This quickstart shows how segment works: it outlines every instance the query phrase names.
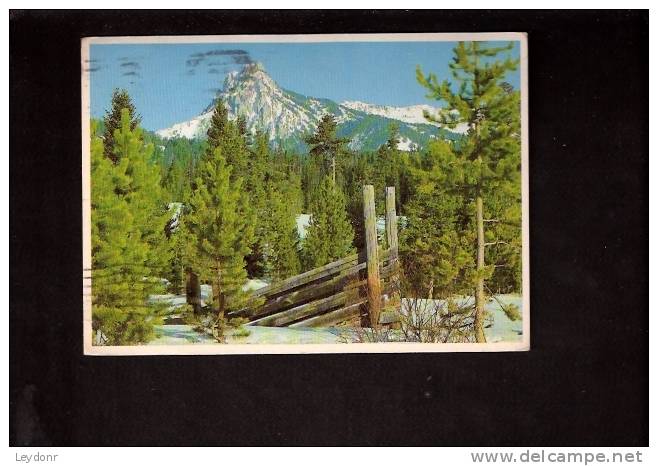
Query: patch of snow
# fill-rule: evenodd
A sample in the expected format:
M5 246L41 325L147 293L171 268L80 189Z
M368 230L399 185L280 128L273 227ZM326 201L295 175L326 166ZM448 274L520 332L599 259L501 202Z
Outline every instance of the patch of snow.
M243 291L254 291L260 289L269 285L269 283L263 280L259 279L251 279L247 281L247 282L242 288Z
M168 304L168 309L173 310L186 304L186 296L182 295L164 294L162 295L150 295L148 301L148 302L153 304L160 303L164 303Z
M359 133L352 137L351 141L349 142L348 147L353 150L359 150L362 146L364 143L365 139L366 139L364 134L363 133Z
M297 230L299 238L303 240L306 236L308 228L310 224L311 218L311 214L301 214L296 217Z
M413 151L418 149L418 145L413 142L408 138L405 137L401 138L397 145L398 150L407 151Z
M209 301L212 296L212 286L208 284L202 284L201 283L200 288L201 299Z
M226 342L230 344L306 344L341 343L341 332L334 329L322 328L307 328L265 327L247 326L250 335L243 337L232 336L232 332L228 334ZM147 345L160 345L221 344L207 333L195 331L190 325L157 325L155 329L155 339Z
M212 336L205 333L197 332L189 325L159 325L154 327L155 333L155 339L149 342L148 345L178 345L201 344L220 344Z
M229 335L227 339L227 343L232 344L316 344L341 343L341 331L331 328L300 328L278 327L263 327L248 325L242 327L249 330L250 334L245 337L236 337Z
M179 202L172 202L167 205L167 210L171 212L173 211L172 215L166 227L168 232L175 232L179 225L180 217L182 210L183 204Z
M487 342L493 343L497 342L522 341L523 326L522 319L514 321L510 320L500 307L495 299L490 299L485 305L485 309L489 315L489 319L485 319L485 325L488 320L490 325L487 324L484 329ZM410 304L415 301L415 306L416 312L425 313L430 313L444 306L444 301L440 300L436 300L422 299L414 300L402 297L401 312L405 313L409 312ZM496 295L496 299L505 305L513 304L516 305L522 314L523 302L521 295L508 294L506 295ZM473 297L463 297L457 301L461 305L473 304Z

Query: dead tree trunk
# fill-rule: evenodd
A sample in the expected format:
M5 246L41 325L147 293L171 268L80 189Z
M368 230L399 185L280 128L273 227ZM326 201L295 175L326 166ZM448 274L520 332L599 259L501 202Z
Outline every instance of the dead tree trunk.
M477 278L475 298L476 304L474 323L474 329L476 341L481 344L487 341L484 333L483 326L485 306L484 281L484 273L485 261L484 257L485 251L484 226L483 217L483 202L482 198L479 194L476 199L477 242Z
M374 189L372 185L365 185L363 189L364 209L364 221L366 245L367 277L369 323L372 328L379 328L379 320L381 304L381 289L379 268L378 248L376 226L376 218L374 196Z
M331 160L332 180L332 185L335 186L336 182L336 164L335 155L332 155Z
M397 261L398 255L398 241L397 220L395 194L395 187L386 187L386 198L385 202L386 208L386 231L388 247L390 249L391 257L390 262Z
M386 193L385 202L386 212L385 223L387 243L389 251L389 263L394 269L390 282L390 287L389 299L397 306L401 306L401 295L402 297L401 282L399 276L399 271L400 267L398 258L399 254L397 220L395 187L386 187Z

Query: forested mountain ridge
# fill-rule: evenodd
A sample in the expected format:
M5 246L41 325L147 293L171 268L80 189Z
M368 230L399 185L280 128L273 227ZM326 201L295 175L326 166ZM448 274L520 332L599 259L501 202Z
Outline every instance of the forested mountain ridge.
M188 121L182 122L156 132L162 138L184 137L190 139L201 139L205 137L216 102L219 98L226 104L230 118L244 117L247 131L259 130L264 132L273 146L300 152L304 152L308 149L304 141L305 137L314 131L323 115L329 113L334 115L338 124L337 135L350 141L349 148L353 150L375 150L385 143L388 137L388 129L391 123L398 124L400 136L399 150L412 150L425 146L433 139L456 139L461 135L456 131L448 131L423 121L423 111L438 112L436 108L425 105L399 108L373 105L360 102L349 102L337 103L329 99L310 97L282 88L267 74L262 64L248 64L239 72L229 73L224 81L223 88L200 115Z

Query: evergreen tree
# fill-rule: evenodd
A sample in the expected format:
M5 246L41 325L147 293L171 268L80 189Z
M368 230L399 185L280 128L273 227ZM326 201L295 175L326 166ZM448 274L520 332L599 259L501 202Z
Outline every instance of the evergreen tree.
M250 198L250 206L254 212L257 221L255 229L254 243L251 247L251 253L246 257L248 276L263 276L265 264L264 256L267 237L267 225L262 220L269 210L266 188L266 177L270 167L268 139L264 133L258 132L255 137L253 146L249 149L249 154L247 176L245 180L245 188Z
M120 128L114 133L115 145L112 152L118 155L116 166L104 155L102 142L93 127L91 144L92 218L92 291L93 296L92 325L100 342L112 345L142 343L147 341L153 336L153 327L158 321L161 309L148 301L149 296L163 291L158 276L162 265L166 260L166 254L162 255L159 244L164 243L164 226L167 220L159 200L159 171L157 166L147 163L153 147L143 145L140 128L132 130L129 109L123 109Z
M325 164L329 166L329 170L332 182L335 186L336 182L336 160L343 150L347 140L336 137L337 125L333 115L329 114L325 114L320 121L314 134L306 138L305 141L310 147L309 153L316 158L321 158Z
M123 108L128 110L130 119L130 129L133 130L138 126L141 120L141 116L137 114L135 107L127 91L123 89L115 89L112 96L110 109L106 113L103 120L104 132L103 138L104 152L105 156L111 160L115 164L118 162L120 155L115 153L114 135L116 130L121 127L122 112Z
M296 216L304 211L304 197L302 175L302 164L301 157L294 154L289 154L279 148L270 153L265 179L269 186L281 193L289 206L289 210Z
M520 183L520 179L518 183L511 183L504 188L491 192L485 199L484 206L489 221L486 222L485 239L487 261L494 269L485 287L491 292L496 294L521 292L521 253L522 248Z
M207 134L206 148L205 153L207 158L212 158L215 150L219 146L226 136L229 130L228 127L229 126L228 111L226 107L221 99L217 99Z
M309 212L311 208L312 198L317 191L325 176L324 161L318 158L305 156L300 162L302 169L301 178L303 195L304 197L304 211Z
M250 169L254 167L250 162L251 155L247 146L245 134L242 134L238 122L229 120L228 110L221 99L217 99L207 134L204 157L205 162L213 160L218 150L224 160L230 174L231 185L241 185L243 190L241 210L246 218L251 219L257 214L258 210L252 205L250 189L258 183L251 174ZM258 249L258 244L254 244L254 238L252 233L249 238L248 247L245 251L245 258L248 262L250 272L257 274L259 270L259 253L253 254L252 247ZM198 177L192 183L193 187L197 183ZM254 227L250 227L252 232Z
M171 217L169 206L161 187L160 171L157 165L151 162L154 148L152 144L144 144L141 127L131 129L132 125L128 109L124 109L122 115L121 128L114 132L115 147L114 152L119 155L120 163L126 163L126 174L131 178L127 191L123 192L130 207L136 227L140 230L141 240L148 244L149 254L147 260L149 266L157 270L162 270L166 267L168 260L168 250L165 239L166 226Z
M457 156L446 141L436 141L430 144L427 152L423 154L420 166L412 168L411 175L415 189L411 198L405 206L406 224L400 235L400 254L404 268L407 285L414 296L433 298L446 298L455 294L470 294L473 285L465 278L473 271L474 263L473 259L475 234L472 230L471 213L463 195L461 178L463 173L460 169Z
M167 197L170 202L181 202L186 188L189 183L183 162L179 160L172 160L163 176L162 185Z
M393 122L389 124L389 135L387 140L385 144L386 148L390 150L398 150L398 146L400 142L400 129L398 123Z
M241 134L236 122L229 120L228 116L228 112L222 100L218 99L213 113L208 131L205 152L205 158L209 159L213 157L216 149L220 148L221 152L227 163L231 168L231 175L233 179L243 178L243 182L247 182L249 175L249 154L245 139Z
M402 201L407 193L406 178L406 158L398 148L400 140L399 125L392 122L389 126L389 135L387 141L377 150L374 186L375 186L376 206L378 214L383 214L385 207L385 187L391 186L395 187L396 197L396 208L398 213L401 213Z
M247 121L244 115L239 115L236 121L237 128L240 135L246 138L247 136Z
M299 273L301 267L298 252L298 244L299 240L297 230L296 216L285 194L271 181L268 186L268 208L263 212L264 216L260 220L264 226L265 234L263 244L265 273L275 281L290 277Z
M271 166L271 176L279 192L281 192L289 207L290 211L295 218L303 212L304 204L304 194L302 186L302 180L299 168L294 163L295 159L289 157L281 152L273 154Z
M305 263L307 269L321 266L350 254L353 250L354 231L347 217L345 198L341 191L335 187L331 178L325 177L311 206L311 220L303 246Z
M246 281L245 259L253 240L253 220L250 216L248 206L248 197L244 195L241 177L233 180L231 175L232 169L227 163L220 148L216 148L212 158L204 160L199 167L199 176L196 181L196 188L192 193L189 200L189 213L185 215L183 223L194 246L195 255L191 259L193 268L200 278L211 283L213 292L213 308L220 319L227 310L239 308L244 302L246 296L242 288Z
M343 185L341 190L345 193L346 203L346 208L350 222L353 227L355 235L353 243L357 250L361 250L366 246L365 241L365 235L363 201L363 186L367 184L375 184L376 194L380 194L376 191L380 189L382 198L384 194L384 182L377 183L375 174L379 168L375 160L375 154L369 153L355 153L344 158L342 174ZM383 200L379 200L377 207L383 210Z
M429 97L446 102L446 109L439 115L430 118L449 128L455 128L457 124L466 124L468 128L467 136L456 147L461 162L464 175L464 182L475 205L475 230L477 239L476 258L476 271L474 275L475 295L476 300L474 328L477 342L484 342L485 292L485 280L493 275L494 265L487 266L485 260L485 248L492 243L486 240L484 226L485 220L484 199L501 190L517 192L516 188L520 186L520 94L510 90L503 80L507 73L517 68L519 62L510 58L498 59L499 54L512 50L513 44L502 47L493 47L481 42L461 42L455 47L453 61L450 65L458 89L454 90L448 80L439 83L435 74L424 75L419 67L417 71L418 82L429 91ZM520 200L520 188L515 198Z

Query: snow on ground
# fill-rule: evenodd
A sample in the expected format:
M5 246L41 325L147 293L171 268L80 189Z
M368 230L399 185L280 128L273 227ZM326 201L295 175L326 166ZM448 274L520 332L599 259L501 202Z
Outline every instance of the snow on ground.
M169 305L169 310L174 311L178 308L186 304L186 295L164 294L161 295L152 295L148 298L150 303L165 303ZM256 279L249 279L242 288L245 291L254 291L269 285L267 281ZM201 300L201 305L203 306L208 302L209 302L212 296L212 289L211 285L205 284L200 284Z
M311 219L311 214L299 214L296 218L297 227L297 231L300 239L302 240L306 237L310 223ZM385 231L385 216L378 216L376 224L377 232L380 239L384 237ZM398 217L398 220L402 219L402 217Z
M210 335L194 331L190 325L184 325L161 325L155 326L155 332L156 338L147 344L150 345L174 345L197 344L218 344L218 342Z
M245 285L242 288L243 291L254 291L269 285L270 284L266 281L259 279L249 279Z
M498 304L494 300L490 300L485 307L491 314L493 321L492 327L485 327L484 331L488 342L492 343L504 341L506 342L513 341L522 341L523 323L522 319L515 321L509 320ZM521 314L523 308L522 297L519 295L498 295L496 298L506 305L511 304L517 305Z
M229 336L226 342L232 344L315 344L340 343L340 332L335 329L327 328L296 328L274 327L266 327L248 326L247 328L250 332L249 336L243 337L237 337Z
M485 307L489 314L488 318L485 321L485 335L489 343L501 342L502 341L509 342L522 341L522 320L511 321L502 310L496 300L491 299L486 303ZM522 312L522 299L520 295L509 294L505 295L496 295L498 301L505 305L512 304L518 306L520 312ZM444 303L440 300L420 300L422 303L416 304L417 308L431 312L438 306ZM403 298L401 308L402 312L406 312L409 306L410 300ZM459 300L460 304L473 304L473 297L464 297Z
M248 326L249 335L243 337L228 335L227 342L233 344L293 344L326 343L345 343L347 328L283 328ZM486 321L485 334L489 343L522 341L522 320L510 321L495 300L490 300L486 306L489 316ZM219 344L212 336L194 331L190 325L156 325L156 338L148 345L207 344ZM504 304L516 304L522 311L522 299L520 295L498 295L497 299ZM168 299L173 308L185 304L185 296L161 295L160 300ZM426 309L431 311L433 303L440 304L439 300L423 300ZM267 283L259 280L251 280L251 286L259 286ZM403 298L402 305L402 310L404 313L409 301ZM472 298L462 298L464 302L472 302Z
M311 218L311 214L299 214L296 219L297 227L297 231L300 239L304 239L306 236L307 230L310 224Z
M397 146L398 150L407 151L413 151L418 149L418 145L414 143L408 138L404 137L398 142Z
M151 295L149 298L149 302L154 304L157 303L165 303L169 304L169 308L173 310L174 309L183 305L186 303L186 297L183 295L165 294L160 295Z
M255 327L249 326L249 336L233 336L232 332L227 337L227 344L316 344L341 343L341 332L335 329L325 328L312 328L300 329L269 327ZM148 345L156 345L215 344L220 344L209 334L197 332L189 325L161 325L155 327L156 339L148 343Z

